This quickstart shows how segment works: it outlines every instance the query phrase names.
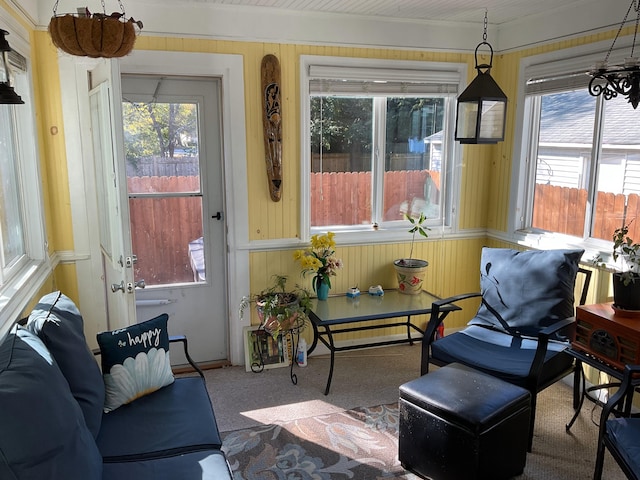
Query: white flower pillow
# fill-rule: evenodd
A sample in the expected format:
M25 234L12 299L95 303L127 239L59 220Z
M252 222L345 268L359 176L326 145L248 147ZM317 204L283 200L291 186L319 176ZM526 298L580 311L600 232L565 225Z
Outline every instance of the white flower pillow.
M121 406L170 384L175 380L171 368L169 354L169 340L167 328L168 314L163 314L153 319L115 331L99 333L97 339L101 351L102 369L105 386L105 397L104 412L108 413Z

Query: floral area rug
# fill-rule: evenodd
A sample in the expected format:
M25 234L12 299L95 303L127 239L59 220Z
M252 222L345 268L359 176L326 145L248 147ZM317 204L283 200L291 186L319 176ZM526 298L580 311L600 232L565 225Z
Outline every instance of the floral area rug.
M325 480L348 479L366 480L393 479L411 480L419 478L404 471L397 460L398 444L398 404L371 407L364 407L342 412L229 432L223 435L223 448L231 466L235 480Z

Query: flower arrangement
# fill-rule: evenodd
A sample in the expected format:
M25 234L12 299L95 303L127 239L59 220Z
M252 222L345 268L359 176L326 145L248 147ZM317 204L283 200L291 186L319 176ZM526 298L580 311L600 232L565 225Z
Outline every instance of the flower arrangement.
M303 277L310 273L314 273L313 286L315 292L318 283L322 281L331 287L330 277L337 275L337 270L341 269L343 265L342 260L335 256L335 243L334 239L335 233L331 232L321 235L313 235L311 239L311 246L302 250L296 250L294 253L294 260L300 262Z

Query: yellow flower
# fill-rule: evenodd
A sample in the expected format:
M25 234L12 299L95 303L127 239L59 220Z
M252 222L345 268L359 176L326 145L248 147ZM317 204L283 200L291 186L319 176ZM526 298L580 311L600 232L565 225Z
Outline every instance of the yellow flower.
M295 261L299 260L305 255L305 251L303 250L296 250L295 252L294 250L293 257Z

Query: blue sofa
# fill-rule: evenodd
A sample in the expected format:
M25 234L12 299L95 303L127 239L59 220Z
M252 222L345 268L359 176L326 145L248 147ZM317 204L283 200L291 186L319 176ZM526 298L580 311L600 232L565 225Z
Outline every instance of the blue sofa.
M82 326L82 317L73 302L59 292L44 296L27 319L16 325L0 344L0 478L7 480L39 479L58 480L80 479L87 480L167 480L172 479L223 480L232 478L227 461L221 449L221 440L203 374L189 358L185 337L173 337L169 341L182 341L187 358L198 372L198 376L171 378L170 383L150 393L141 393L139 397L105 413L105 384L98 363L86 343Z

